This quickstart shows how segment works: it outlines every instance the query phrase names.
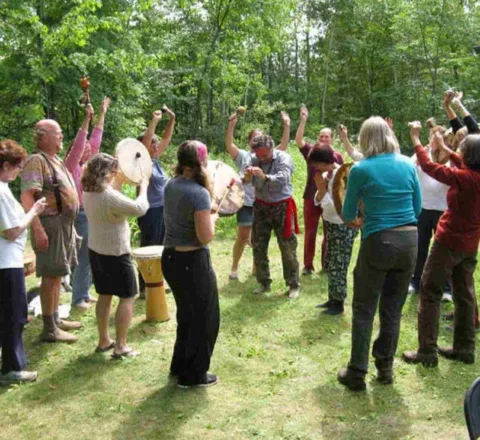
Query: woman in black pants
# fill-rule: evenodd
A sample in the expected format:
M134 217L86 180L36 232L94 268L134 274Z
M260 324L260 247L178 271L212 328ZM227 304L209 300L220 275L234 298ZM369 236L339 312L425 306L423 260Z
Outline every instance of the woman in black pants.
M204 167L207 161L207 147L198 141L187 141L180 146L177 154L178 162L176 169L176 176L167 183L165 190L164 217L166 230L162 266L165 278L172 290L177 306L177 334L170 371L170 375L178 377L178 386L183 388L211 386L217 383L217 377L208 371L219 329L220 317L217 284L207 245L214 237L215 222L218 218L218 214L211 214L211 201L210 184Z

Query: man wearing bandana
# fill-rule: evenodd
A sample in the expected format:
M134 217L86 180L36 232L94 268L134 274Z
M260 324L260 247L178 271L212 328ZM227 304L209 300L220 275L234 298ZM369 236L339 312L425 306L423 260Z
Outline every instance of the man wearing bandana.
M297 247L297 236L299 232L296 207L293 197L292 175L293 171L293 162L290 156L282 151L274 149L274 143L271 137L262 135L254 138L251 147L255 154L251 156L251 164L245 171L245 181L251 180L255 189L254 217L253 228L253 253L256 270L256 277L259 285L253 294L261 294L269 291L272 280L270 276L268 253L268 247L272 230L274 231L281 252L284 278L288 288L287 296L291 299L299 297L299 265L296 253Z

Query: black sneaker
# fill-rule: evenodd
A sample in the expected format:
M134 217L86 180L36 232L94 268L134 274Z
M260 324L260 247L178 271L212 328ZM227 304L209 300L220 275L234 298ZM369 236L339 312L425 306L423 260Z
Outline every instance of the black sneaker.
M199 381L197 382L183 381L179 379L177 385L179 387L185 389L203 387L207 387L215 385L218 383L218 377L215 375L210 373L206 373L204 377Z
M316 305L316 308L328 308L331 304L332 302L333 301L329 299L329 300L323 303Z
M331 304L322 312L322 314L329 315L336 315L343 314L344 310L344 305L343 301L340 301L332 300Z

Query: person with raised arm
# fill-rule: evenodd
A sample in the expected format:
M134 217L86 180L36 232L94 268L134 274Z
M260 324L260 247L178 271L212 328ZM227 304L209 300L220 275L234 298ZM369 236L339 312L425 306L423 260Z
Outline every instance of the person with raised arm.
M405 351L402 358L408 363L421 363L427 367L436 367L438 363L438 354L448 359L457 360L467 364L475 363L475 291L474 274L477 262L476 258L480 236L480 135L468 135L459 146L459 155L445 145L440 134L436 134L431 146L435 149L439 149L448 156L451 163L455 165L449 167L432 161L420 142L421 122L410 122L410 133L419 164L425 173L449 187L447 194L447 208L438 223L433 244L424 269L420 285L420 297L418 313L418 337L419 343L417 351ZM452 278L453 298L455 307L453 347L449 348L438 347L437 343L439 330L440 304L445 284L448 278Z
M232 256L232 264L229 279L234 280L238 280L238 266L246 245L249 243L253 221L253 205L255 198L255 190L251 182L244 182L245 197L243 206L237 213L237 236L233 247ZM235 127L238 121L238 115L236 111L229 118L225 141L227 151L233 160L240 174L243 175L246 167L250 161L250 156L253 152L251 148L252 140L257 136L262 135L261 129L255 129L249 132L248 137L248 143L250 151L239 149L234 143L234 135ZM281 115L283 126L283 133L281 142L276 148L284 152L287 149L290 135L290 118L288 114L282 111ZM255 265L252 271L255 274Z
M304 214L304 224L305 228L304 235L304 266L302 272L303 275L311 275L314 271L313 259L315 255L316 241L319 222L322 212L321 206L316 206L314 200L316 189L314 180L314 176L317 172L315 168L309 161L309 154L314 148L326 146L333 148L332 130L329 128L324 128L319 131L317 138L317 142L313 145L305 141L304 137L304 133L309 114L307 107L302 106L300 110L300 120L295 139L298 147L307 164L307 180L303 196L304 204L303 210ZM322 242L321 263L323 269L325 266L325 261L326 239L324 233ZM334 150L335 163L340 165L344 163L342 155Z
M92 284L92 277L91 273L88 249L88 220L83 205L83 190L81 182L82 173L85 165L91 157L99 152L103 136L105 116L110 104L110 99L105 96L100 107L98 120L88 141L87 137L90 123L94 115L92 106L89 103L85 108L85 117L81 127L78 132L65 157L65 165L72 175L77 190L80 206L78 214L75 220L75 228L78 235L82 237L82 242L81 246L78 250L78 264L73 272L72 287L72 306L82 309L88 309L91 303L95 303L97 300L89 295L89 291Z
M140 247L146 246L163 245L165 235L164 212L164 191L168 178L158 159L167 149L172 137L176 118L175 113L165 106L160 110L153 112L151 121L145 133L137 138L146 146L152 159L152 174L148 186L147 195L150 206L146 214L137 219L140 230ZM167 114L169 118L165 130L160 140L155 133L157 125L162 118L163 113ZM140 298L145 298L145 281L139 271L139 284Z
M35 217L42 213L45 207L45 199L41 198L35 202L27 214L14 197L8 184L16 179L28 155L26 151L13 140L1 140L0 145L0 308L0 339L1 361L2 365L0 377L0 384L8 384L35 381L38 375L36 371L26 371L27 362L22 337L23 328L27 321L27 298L26 293L23 256L27 237L27 229Z

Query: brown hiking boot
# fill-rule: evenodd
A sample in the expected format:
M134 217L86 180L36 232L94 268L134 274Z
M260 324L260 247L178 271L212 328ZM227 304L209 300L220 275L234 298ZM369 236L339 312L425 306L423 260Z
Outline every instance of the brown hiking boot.
M338 371L337 378L338 381L352 391L358 392L366 390L365 373L355 371L349 368L345 368Z
M44 330L41 335L41 340L47 342L55 342L74 343L79 339L77 337L66 332L56 327L50 331Z
M56 324L57 327L62 330L65 331L75 330L81 328L82 324L78 321L68 321L60 319Z
M438 367L438 356L434 353L422 353L415 351L405 351L402 356L403 360L407 363L411 364L415 364L422 363L426 367Z
M472 352L456 352L453 348L439 347L438 351L441 356L447 359L460 361L466 364L473 364L475 361L475 354Z

